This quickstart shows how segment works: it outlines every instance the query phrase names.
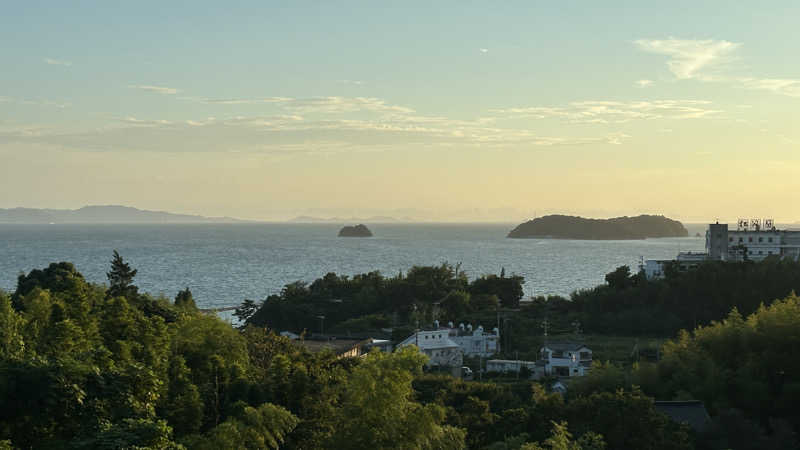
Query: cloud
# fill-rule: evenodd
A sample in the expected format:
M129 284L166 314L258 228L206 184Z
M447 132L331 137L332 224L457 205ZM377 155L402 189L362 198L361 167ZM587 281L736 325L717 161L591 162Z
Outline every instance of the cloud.
M636 101L630 102L608 101L589 101L573 102L561 107L538 106L491 110L491 112L498 114L507 119L533 118L538 119L557 118L565 120L571 123L598 124L618 124L636 120L671 119L693 119L711 116L722 111L708 108L711 102L700 100L659 100L655 101Z
M8 103L20 105L39 106L54 107L60 109L64 109L69 107L72 105L70 103L61 101L56 101L45 99L23 99L8 97L0 97L0 103Z
M800 79L786 78L764 78L748 76L736 76L726 73L727 64L736 59L736 53L742 44L721 40L690 40L669 38L665 40L650 40L642 39L635 41L636 45L644 51L668 56L667 66L677 79L695 79L707 82L726 82L746 89L770 91L777 94L794 97L800 97Z
M45 58L43 61L47 64L51 65L55 65L66 66L68 67L72 65L72 62L63 60L53 59L49 58Z
M202 98L185 97L181 99L196 101L207 104L231 105L254 104L288 103L295 99L284 97L271 97L247 99L248 98L232 98L224 99Z
M652 80L646 79L636 80L636 85L642 88L649 86L650 86L654 83Z
M726 63L732 60L732 53L738 49L741 44L722 40L690 40L669 38L665 40L650 40L642 39L635 41L636 45L647 52L669 56L667 63L669 70L679 79L688 79L697 78L708 81L714 80L714 71Z
M479 51L484 54L489 52L489 49L485 48L480 48Z
M166 95L173 95L178 93L179 91L178 89L166 87L149 85L130 85L128 88L135 89Z
M284 105L288 109L302 112L313 113L321 113L334 114L349 113L361 111L401 113L414 113L413 109L402 106L389 104L383 99L367 97L343 97L334 96L330 97L320 97L301 99L293 99Z
M344 79L346 80L337 80L337 83L349 85L361 86L366 84L366 82L359 80L350 80Z
M738 81L740 81L744 87L750 89L765 90L784 95L795 97L800 97L800 79L774 79L766 78L762 79L748 78L739 78Z

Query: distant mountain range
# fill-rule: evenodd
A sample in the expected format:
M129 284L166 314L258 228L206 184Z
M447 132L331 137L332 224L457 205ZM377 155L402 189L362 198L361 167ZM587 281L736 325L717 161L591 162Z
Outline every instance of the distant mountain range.
M341 217L324 218L309 216L299 216L287 221L293 223L333 223L337 224L352 223L385 223L408 222L416 222L416 220L409 218L404 218L398 219L393 217L381 216L376 216L365 218L339 218Z
M688 230L679 222L662 216L650 215L642 215L634 217L620 217L608 219L589 219L575 216L557 215L548 215L520 224L508 234L508 238L548 238L571 239L600 240L621 240L666 237L688 237Z
M228 217L207 217L195 215L177 214L159 211L141 210L136 208L116 205L100 205L96 206L86 206L76 210L62 209L45 209L23 208L0 209L0 224L136 224L191 223L235 223L244 221Z

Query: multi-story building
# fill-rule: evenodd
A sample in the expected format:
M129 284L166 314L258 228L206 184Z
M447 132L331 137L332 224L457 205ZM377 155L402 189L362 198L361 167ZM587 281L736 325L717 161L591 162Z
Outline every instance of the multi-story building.
M458 328L453 326L452 322L446 327L440 327L437 320L432 329L419 331L406 338L398 346L416 345L424 353L429 356L429 365L448 366L461 365L464 356L474 356L487 357L499 352L499 330L496 328L489 332L484 331L483 327L479 326L473 329L473 325L460 324ZM454 357L457 352L459 357Z
M461 323L458 328L454 328L450 322L447 329L451 340L452 340L460 346L465 356L475 356L488 357L497 353L500 351L499 339L500 339L499 329L495 328L490 332L484 331L484 328L480 325L473 329L472 325L465 326Z
M735 230L728 229L728 224L710 224L706 236L706 246L708 253L708 258L712 260L735 261L746 259L758 261L773 255L797 260L800 255L800 231L792 230L779 230L774 227L764 228L759 226L751 227L739 227Z
M461 348L458 344L451 340L447 330L438 330L425 330L416 332L398 344L397 348L413 345L417 346L421 352L428 356L427 366L454 367L461 367L463 363L463 352Z
M664 276L665 266L670 263L676 263L677 270L682 271L694 269L699 264L705 261L740 261L745 260L760 261L769 257L789 258L795 260L800 259L800 230L780 230L774 227L771 220L764 220L766 226L762 227L757 220L750 222L740 220L737 229L729 229L728 224L722 224L718 223L710 224L706 234L706 253L681 253L673 260L648 260L641 267L647 278L660 278Z

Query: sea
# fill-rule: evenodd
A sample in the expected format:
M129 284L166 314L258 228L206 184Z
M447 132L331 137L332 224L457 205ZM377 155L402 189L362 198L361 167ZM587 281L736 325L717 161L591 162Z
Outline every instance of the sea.
M113 251L117 250L138 272L135 281L140 291L171 298L188 286L200 308L216 308L236 306L246 299L257 301L280 292L284 285L300 280L310 282L330 272L349 275L376 271L392 276L418 265L458 264L471 279L484 274L514 274L524 276L526 296L551 295L568 296L571 292L604 283L605 274L624 264L637 271L641 259L673 259L679 251L703 251L705 240L694 235L705 230L689 228L691 237L612 241L545 239L509 239L505 237L516 224L367 224L375 236L370 238L338 238L339 224L235 223L231 224L76 225L0 225L0 289L13 293L18 275L60 261L72 262L90 282L105 283Z

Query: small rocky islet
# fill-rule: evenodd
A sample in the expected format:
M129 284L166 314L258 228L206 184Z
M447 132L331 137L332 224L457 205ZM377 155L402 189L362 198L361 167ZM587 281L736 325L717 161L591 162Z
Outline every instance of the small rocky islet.
M345 226L341 228L338 234L339 237L372 237L373 235L371 231L363 224L359 224L354 226Z

